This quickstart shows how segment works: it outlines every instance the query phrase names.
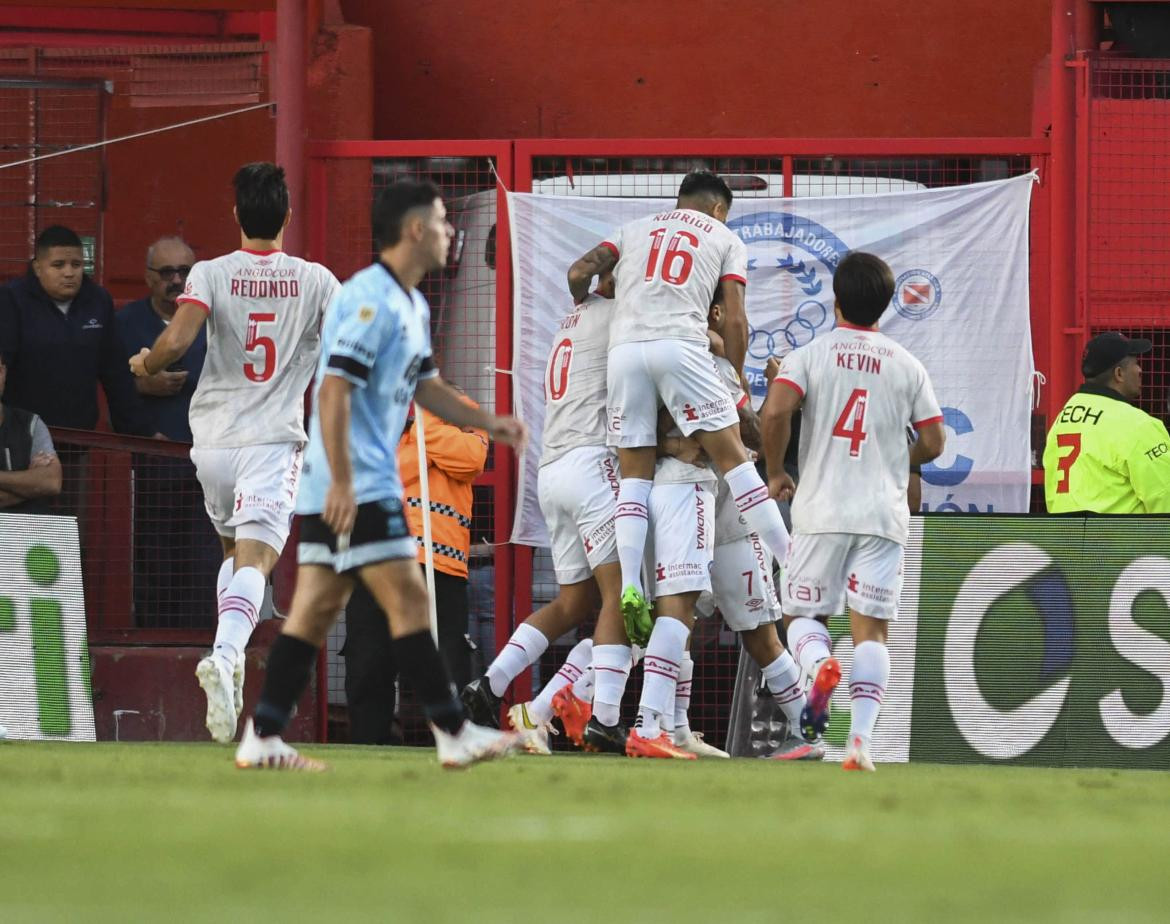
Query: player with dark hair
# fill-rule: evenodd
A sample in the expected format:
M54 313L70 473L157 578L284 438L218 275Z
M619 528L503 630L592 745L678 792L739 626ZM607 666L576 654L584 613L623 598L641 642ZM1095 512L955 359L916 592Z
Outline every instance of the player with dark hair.
M607 442L617 447L622 475L614 527L623 582L622 611L630 641L647 644L647 658L664 665L664 673L677 673L688 634L687 626L666 615L654 622L652 635L649 609L640 579L649 521L648 507L654 487L658 405L664 405L684 436L693 436L727 481L737 508L775 556L783 560L789 539L784 524L740 437L738 415L707 346L708 309L718 291L725 310L725 351L738 375L742 370L747 340L744 290L747 260L745 244L724 225L733 197L726 183L716 175L699 171L684 178L674 209L628 223L573 264L568 273L570 292L580 302L593 276L613 268L617 282L617 306L611 332L607 388Z
M850 688L852 720L844 769L873 770L871 739L889 677L888 622L896 617L909 519L907 488L910 465L926 463L941 454L944 443L943 419L926 370L908 351L878 331L877 322L892 298L895 278L887 265L874 255L855 251L840 261L834 276L837 328L787 355L771 385L760 417L772 496L790 496L795 486L783 467L793 413L803 407L799 468L802 476L792 504L793 541L780 591L790 649L813 684L800 723L807 740L820 735L827 723L829 700L840 678L840 665L832 655L826 621L848 604L854 649ZM905 430L909 424L919 433L916 443L908 447Z
M207 512L222 541L224 557L217 580L218 625L212 654L200 661L195 673L208 698L206 725L216 742L232 741L241 709L245 647L259 618L267 582L287 539L301 470L301 455L305 440L304 399L319 351L321 319L340 285L327 268L281 252L281 235L291 216L283 169L268 162L243 165L234 176L236 221L240 224L241 249L193 266L171 322L153 344L130 359L131 372L142 377L167 368L186 353L204 324L208 325L206 361L189 409L193 446L190 454L203 490Z
M453 232L438 192L432 184L403 182L385 188L376 201L373 225L380 250L378 261L347 280L326 319L302 490L296 506L301 518L297 585L289 617L269 654L265 687L235 755L240 768L321 769L322 764L299 755L280 739L329 630L359 579L388 617L397 664L421 699L443 766L458 767L506 753L516 744L516 736L469 723L429 630L426 588L416 562L416 543L403 516L403 490L397 467L397 447L411 401L456 425L485 429L493 439L520 446L526 438L525 426L511 417L498 417L463 402L459 393L440 378L430 349L429 306L417 287L426 273L444 266Z

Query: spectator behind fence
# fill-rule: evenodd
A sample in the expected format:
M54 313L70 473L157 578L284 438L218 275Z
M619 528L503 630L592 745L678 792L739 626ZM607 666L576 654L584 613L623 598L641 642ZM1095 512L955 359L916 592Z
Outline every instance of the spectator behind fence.
M62 471L48 429L42 420L34 413L13 407L0 400L0 509L0 513L50 513L46 500L60 493L62 484ZM0 355L0 399L4 396L8 370Z
M150 295L125 305L117 314L116 319L123 348L127 355L135 355L144 347L150 348L175 315L177 297L182 294L194 260L194 253L184 241L176 237L163 237L151 244L146 253L145 279ZM206 353L206 331L201 327L188 351L167 369L134 379L134 383L142 399L151 428L172 440L191 442L191 432L188 420L189 405L200 375Z
M463 688L472 678L468 585L468 565L474 481L484 469L489 441L483 430L462 429L423 410L429 492L439 648L458 690ZM381 744L391 742L397 670L393 657L386 620L368 593L359 584L346 609L346 688L351 743ZM403 485L406 519L419 547L418 561L425 562L422 534L422 513L416 423L405 431L398 448L398 465ZM476 407L475 401L464 395L463 401Z
M192 463L185 457L134 454L135 490L134 596L136 625L156 627L211 627L215 604L212 592L222 556L217 536L206 520L202 494ZM150 294L126 305L116 313L117 327L124 351L130 356L152 346L175 315L177 297L182 294L195 257L190 247L178 237L162 237L146 250L145 281ZM190 443L189 406L203 367L206 350L206 330L201 326L189 350L166 370L134 379L151 429L172 440Z
M1127 338L1116 332L1103 332L1088 342L1081 361L1085 382L1068 400L1048 433L1043 459L1046 503L1049 513L1093 512L1107 514L1170 513L1170 437L1163 423L1130 404L1141 395L1141 367L1136 357L1151 351L1151 340Z
M81 240L74 231L59 225L47 228L36 238L35 253L27 274L0 289L0 354L8 364L8 397L14 405L37 414L47 425L93 430L98 422L97 382L101 381L114 429L123 434L153 435L127 367L128 357L115 330L114 309L110 294L85 274Z

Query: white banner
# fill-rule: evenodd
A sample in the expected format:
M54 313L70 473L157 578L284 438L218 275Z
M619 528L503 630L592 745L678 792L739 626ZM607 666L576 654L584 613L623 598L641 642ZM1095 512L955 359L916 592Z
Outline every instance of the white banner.
M1029 310L1028 213L1034 173L1002 181L888 194L789 199L737 198L727 225L744 239L749 253L747 308L751 331L746 368L757 408L766 391L763 370L768 355L781 356L833 328L832 275L840 258L851 249L873 252L889 262L896 279L895 297L880 324L883 331L908 348L928 368L945 415L948 445L943 456L923 470L923 510L1025 512L1029 506L1032 354ZM674 204L667 199L567 197L509 193L514 282L514 396L516 412L532 429L532 443L523 457L512 542L541 546L548 542L537 500L536 481L544 409L543 374L556 323L572 306L565 279L568 266L622 223Z
M77 521L74 517L0 514L0 724L6 726L11 739L95 741L95 733Z

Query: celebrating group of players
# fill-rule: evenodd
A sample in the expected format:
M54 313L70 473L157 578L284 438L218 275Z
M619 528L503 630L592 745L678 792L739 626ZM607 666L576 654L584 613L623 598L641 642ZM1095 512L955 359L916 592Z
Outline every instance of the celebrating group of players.
M506 687L558 637L590 616L594 581L602 603L594 637L575 646L564 666L533 702L513 705L508 717L530 751L546 753L553 714L578 746L640 757L728 756L690 729L686 714L693 666L686 649L701 595L708 593L757 666L793 732L774 756L783 759L821 759L829 701L842 675L824 623L848 604L855 647L850 685L852 722L845 768L873 770L870 743L890 672L885 630L896 614L909 516L906 495L910 466L934 459L943 448L942 416L925 370L908 352L876 330L895 287L890 268L872 254L852 253L834 271L837 328L768 368L770 389L759 419L751 408L742 372L748 336L744 302L747 248L725 225L733 194L719 176L700 172L685 177L674 209L629 223L573 264L567 278L577 306L560 323L546 368L546 418L538 489L561 594L520 626L486 673L462 692L472 718L491 723ZM643 686L635 728L621 729L618 711L636 651L644 647ZM794 412L803 407L799 491L783 467ZM793 498L792 543L774 499ZM756 470L753 450L763 452L770 480L766 486ZM775 622L783 612L792 654L781 645ZM779 595L773 585L773 558L784 564Z
M428 183L396 183L379 194L372 214L379 259L340 286L327 269L282 253L280 237L290 215L282 170L271 164L250 164L234 178L241 249L194 267L174 319L153 347L130 360L135 375L151 374L176 361L206 322L209 359L191 406L193 461L226 556L217 586L219 621L213 652L197 666L213 739L233 741L242 709L243 655L294 511L301 516L297 587L288 619L268 656L265 686L236 751L236 766L315 770L323 767L280 739L328 632L359 579L386 612L403 674L418 693L444 766L461 766L523 747L543 753L554 713L578 746L642 757L726 756L689 729L686 717L692 671L687 644L701 595L711 593L729 627L738 632L794 732L777 757L819 759L830 698L842 675L824 623L848 603L855 646L850 687L852 720L846 768L873 769L869 745L889 674L885 626L896 615L908 521L906 494L909 465L927 462L943 450L942 416L922 364L876 329L894 289L890 269L873 255L852 252L836 268L837 327L769 368L770 392L757 419L744 389L746 247L725 225L733 195L719 176L699 171L683 180L675 209L627 224L569 268L574 310L562 320L549 357L539 492L561 593L522 624L483 676L457 695L428 630L426 595L403 512L395 449L412 401L458 425L482 428L494 439L519 447L528 437L523 423L470 407L439 376L431 354L429 308L417 287L425 274L444 265L453 232L437 189ZM511 707L511 732L496 729L504 690L558 637L591 616L600 603L596 627L534 701ZM620 706L636 650L643 651L644 678L637 723L628 733L619 723ZM799 490L782 468L793 414L803 407ZM303 430L300 398L316 370L309 434ZM792 542L774 500L794 498ZM781 646L774 622L783 611L791 653ZM767 460L768 485L755 469L756 450ZM773 557L784 565L779 593L773 584Z

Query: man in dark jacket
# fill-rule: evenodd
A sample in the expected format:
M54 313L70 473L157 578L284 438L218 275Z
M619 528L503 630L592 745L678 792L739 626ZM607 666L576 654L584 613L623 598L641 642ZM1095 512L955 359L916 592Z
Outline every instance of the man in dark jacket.
M0 354L8 365L8 398L13 405L38 414L47 425L94 430L99 418L96 383L100 381L105 392L114 429L118 432L153 436L127 366L128 357L117 334L111 295L84 274L81 241L75 232L59 225L42 230L35 243L35 255L27 274L0 289Z

